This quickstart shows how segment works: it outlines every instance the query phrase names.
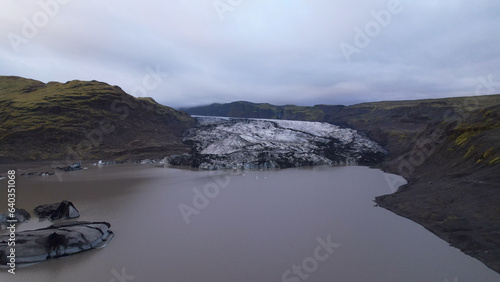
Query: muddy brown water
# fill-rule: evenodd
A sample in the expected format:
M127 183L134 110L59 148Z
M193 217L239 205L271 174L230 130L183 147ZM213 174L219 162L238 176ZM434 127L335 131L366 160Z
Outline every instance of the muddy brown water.
M88 170L64 173L59 176L18 177L17 206L32 210L36 205L66 200L72 201L81 213L80 220L109 222L116 236L106 248L94 250L17 269L15 275L7 273L7 269L0 269L0 281L100 281L104 282L133 281L410 281L500 281L500 276L476 260L462 253L417 224L373 205L373 197L391 192L383 172L365 167L321 167L260 171L225 171L211 172L168 168L152 165L112 165L102 167L88 166ZM36 218L27 223L18 225L18 231L48 226L50 222L38 222ZM6 180L1 180L0 208L3 212L6 207Z

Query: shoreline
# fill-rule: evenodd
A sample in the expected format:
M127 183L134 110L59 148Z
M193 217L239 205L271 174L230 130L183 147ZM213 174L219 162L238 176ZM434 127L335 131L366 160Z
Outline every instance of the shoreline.
M500 240L500 220L492 219L487 216L500 206L500 197L481 197L485 194L494 194L498 188L488 183L464 183L463 179L454 180L442 178L441 179L409 180L407 184L401 185L395 193L375 197L375 201L378 206L390 211L397 215L408 219L420 225L462 252L480 261L487 267L500 274L500 250L499 246Z

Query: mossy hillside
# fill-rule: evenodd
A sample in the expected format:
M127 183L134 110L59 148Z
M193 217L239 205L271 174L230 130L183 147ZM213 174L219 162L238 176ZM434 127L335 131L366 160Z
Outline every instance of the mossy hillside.
M468 119L462 123L458 123L453 130L450 143L454 143L449 150L464 153L463 156L464 161L469 161L473 162L477 165L496 165L500 156L500 143L497 141L500 140L500 106L493 106L477 111L474 113L470 114Z
M500 166L500 105L489 105L481 109L469 108L471 111L458 111L439 122L430 123L417 137L417 141L403 154L385 164L384 168L392 172L403 174L409 180L409 184L402 187L396 193L377 197L376 202L383 207L419 223L454 246L484 262L489 267L500 273L500 266L498 262L500 257L498 232L500 227L500 176L499 172ZM423 149L418 145L423 141L431 141L429 147ZM410 173L404 174L400 169L403 164ZM440 133L437 138L432 134L436 132Z
M243 101L239 101L229 104L227 108L227 113L229 116L247 118L257 118L261 117L266 118L277 118L280 112L273 106L269 104L255 104ZM227 106L222 106L221 110L225 108Z
M199 115L239 117L295 119L305 120L308 119L316 121L330 119L342 112L353 113L367 117L379 116L377 112L386 112L395 117L403 117L408 120L413 119L427 120L432 117L433 113L440 112L444 110L452 109L456 111L466 112L488 107L488 106L500 104L500 95L487 95L485 96L475 96L450 98L417 100L397 101L390 101L363 103L349 106L329 105L301 106L289 105L279 106L266 103L253 103L244 101L240 101L224 104L215 103L207 106L202 106L182 109L191 114ZM289 114L279 116L284 110ZM400 112L404 110L404 115Z
M95 81L71 81L66 83L50 82L46 84L38 81L16 77L0 77L0 158L17 160L61 158L68 154L68 148L74 148L92 132L99 141L83 154L87 158L98 158L115 154L120 155L127 154L133 142L140 147L156 147L171 144L178 146L183 131L194 123L189 115L158 104L152 99L137 99L127 94L118 87ZM101 136L103 124L113 128L112 132L107 132ZM94 132L100 129L101 133Z
M287 105L282 108L283 115L282 113L282 119L294 120L315 121L325 121L325 113L317 107L310 107L290 105Z

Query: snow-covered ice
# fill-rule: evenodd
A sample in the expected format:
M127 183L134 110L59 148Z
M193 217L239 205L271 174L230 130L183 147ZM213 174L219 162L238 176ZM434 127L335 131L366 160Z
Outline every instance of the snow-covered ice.
M188 131L184 138L185 142L192 144L195 155L200 159L200 167L212 169L216 168L239 167L253 168L270 167L285 167L305 165L330 164L348 164L369 163L383 157L385 153L384 149L374 142L360 135L355 129L344 128L324 122L316 122L280 120L203 117L197 116L199 126Z

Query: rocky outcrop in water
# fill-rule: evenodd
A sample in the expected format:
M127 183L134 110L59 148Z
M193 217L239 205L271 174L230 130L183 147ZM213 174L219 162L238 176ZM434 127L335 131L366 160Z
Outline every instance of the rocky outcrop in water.
M360 135L356 130L343 128L328 123L278 120L236 119L205 117L197 117L198 127L188 130L184 137L184 142L192 146L193 154L188 154L173 156L168 159L169 163L175 165L187 165L204 169L213 169L236 168L246 169L265 168L281 168L329 164L342 165L373 164L383 159L386 153L384 149L374 142Z
M53 258L65 256L92 249L104 247L114 237L113 232L109 229L111 224L104 222L92 222L74 221L55 224L45 228L35 230L23 231L16 234L15 246L8 246L9 235L0 236L0 265L6 265L10 262L7 256L11 253L10 249L15 247L15 259L17 265L34 263L44 261L49 258Z

